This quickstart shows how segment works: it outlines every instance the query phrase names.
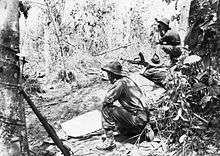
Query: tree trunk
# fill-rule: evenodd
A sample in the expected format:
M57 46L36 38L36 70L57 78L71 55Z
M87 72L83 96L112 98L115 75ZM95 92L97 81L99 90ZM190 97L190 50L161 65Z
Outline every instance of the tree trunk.
M50 43L49 45L50 39L50 33L47 26L45 26L44 29L45 33L44 34L44 51L42 52L44 56L45 64L45 71L46 75L49 75L50 73L51 55L50 54Z
M217 43L217 49L216 47L217 54L216 52L217 55L216 60L219 73L220 71L220 66L219 68L220 64L220 0L218 0L217 5L217 14L216 29L217 41L216 45Z
M20 74L20 65L18 56L15 54L19 53L19 10L18 6L19 2L18 0L0 0L0 32L0 74L0 109L0 152L1 156L10 156L14 155L18 156L23 155L21 156L29 155L26 137L25 116L25 112L18 89L19 80Z
M181 39L182 45L184 45L184 40L188 30L188 21L190 8L191 4L191 0L183 0L178 2L181 2L180 7L181 5L180 12L181 13L180 18L179 32Z
M62 31L60 29L60 25L62 22L62 20L61 19L57 20L57 23L55 17L56 16L58 15L57 9L53 10L51 6L51 3L53 3L49 0L44 0L45 3L47 7L48 13L48 17L51 21L53 25L54 29L54 33L57 38L58 46L59 44L60 53L61 61L63 68L64 71L66 71L66 66L65 57L63 49L62 38ZM64 81L65 83L66 81L66 76ZM55 6L55 4L52 5Z

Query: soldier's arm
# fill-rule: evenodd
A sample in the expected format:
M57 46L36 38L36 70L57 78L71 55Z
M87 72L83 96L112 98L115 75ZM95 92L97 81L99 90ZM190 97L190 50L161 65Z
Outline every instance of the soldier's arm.
M105 105L109 105L113 104L116 100L118 100L122 92L124 87L123 86L123 82L120 80L118 80L118 81L114 83L112 87L110 88L105 97L103 103L104 107Z

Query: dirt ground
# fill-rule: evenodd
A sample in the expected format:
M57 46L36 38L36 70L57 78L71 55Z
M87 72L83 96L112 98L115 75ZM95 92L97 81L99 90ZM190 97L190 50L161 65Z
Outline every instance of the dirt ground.
M39 94L33 97L33 100L41 112L47 119L50 124L54 127L57 132L61 129L60 124L77 116L90 111L96 109L100 110L102 105L102 101L107 90L110 85L108 82L101 82L100 82L88 87L79 89L74 88L69 85L62 83L58 85L51 87L44 93ZM96 150L95 146L101 142L101 136L104 131L100 131L92 137L84 138L70 139L63 142L68 146L75 155L136 155L141 154L152 153L157 146L157 150L165 151L165 142L161 140L154 142L149 143L145 141L140 144L140 148L134 144L137 139L130 140L129 138L118 138L117 144L117 148L111 152L104 152ZM60 151L51 143L53 143L37 118L30 108L27 107L26 111L27 117L27 123L29 142L30 149L38 156L53 155L61 155ZM159 89L152 91L154 84L150 81L144 78L145 83L146 85L144 89L148 95L149 102L153 101L155 97L161 95L163 90ZM141 79L138 81L142 81Z
M38 109L42 114L54 128L58 131L60 128L60 124L65 121L72 119L73 117L95 109L101 109L101 97L103 97L106 90L102 88L107 88L108 84L106 83L102 83L100 84L94 84L92 87L84 88L77 90L72 89L69 85L65 84L60 84L60 86L57 86L52 89L47 90L45 94L38 94L38 96L34 97L33 100ZM38 148L41 148L44 141L49 139L47 133L39 121L36 116L28 106L26 110L27 123L29 143L30 149L34 149L32 150L39 153Z

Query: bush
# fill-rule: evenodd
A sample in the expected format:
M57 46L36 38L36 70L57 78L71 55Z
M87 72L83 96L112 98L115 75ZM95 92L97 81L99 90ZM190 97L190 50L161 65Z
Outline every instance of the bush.
M38 78L31 78L27 76L24 76L27 78L23 80L25 80L25 82L23 84L24 90L29 94L44 93L46 92L41 88L41 84L40 83L37 79Z

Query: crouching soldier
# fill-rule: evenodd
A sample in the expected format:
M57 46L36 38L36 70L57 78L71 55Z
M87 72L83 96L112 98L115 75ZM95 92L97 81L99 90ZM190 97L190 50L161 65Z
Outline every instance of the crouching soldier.
M169 20L165 18L164 18L160 20L155 19L158 23L158 28L160 36L159 42L156 44L158 44L162 45L162 48L165 53L169 54L170 57L171 65L173 65L177 62L177 58L179 58L180 57L182 53L180 47L180 45L181 43L179 34L171 29L169 26Z
M102 150L111 150L116 147L114 140L113 132L116 130L121 134L125 136L133 136L141 133L144 128L147 129L145 134L149 139L153 139L154 135L150 125L148 124L149 118L149 114L148 110L145 106L143 99L144 95L138 85L132 80L128 77L122 74L122 65L118 62L111 62L102 68L103 71L107 72L108 78L112 86L108 91L105 97L103 104L102 110L103 124L103 128L106 134L106 139L101 145L97 146L97 149ZM120 104L120 106L113 105L117 100Z

